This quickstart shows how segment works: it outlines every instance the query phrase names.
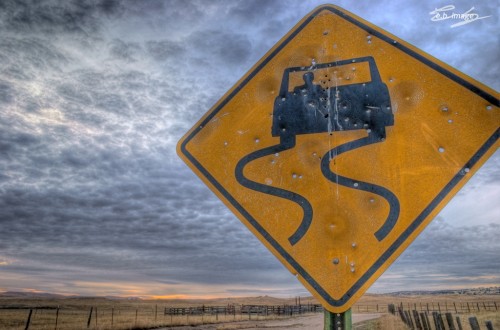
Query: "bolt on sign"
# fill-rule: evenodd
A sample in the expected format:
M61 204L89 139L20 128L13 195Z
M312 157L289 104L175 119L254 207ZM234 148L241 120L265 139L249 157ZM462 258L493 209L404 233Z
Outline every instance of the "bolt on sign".
M336 6L326 5L317 8L305 17L264 56L232 89L227 92L179 142L178 153L187 164L313 295L331 312L344 312L352 305L404 250L499 146L500 111L497 92L368 22Z

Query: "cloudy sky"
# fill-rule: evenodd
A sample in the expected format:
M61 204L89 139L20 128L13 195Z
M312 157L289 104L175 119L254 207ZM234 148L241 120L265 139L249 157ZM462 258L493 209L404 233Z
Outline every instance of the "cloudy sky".
M98 1L43 1L1 0L0 9L0 291L39 291L65 294L200 297L257 295L291 296L307 294L302 286L225 207L176 155L174 146L184 133L257 61L304 16L321 3L317 1L214 1ZM371 292L500 285L500 151L493 156L413 244L372 287ZM338 5L398 36L496 90L500 87L498 20L499 9L495 1L336 1ZM481 16L492 16L452 29L453 21L431 22L429 11L454 3L457 13L473 8Z

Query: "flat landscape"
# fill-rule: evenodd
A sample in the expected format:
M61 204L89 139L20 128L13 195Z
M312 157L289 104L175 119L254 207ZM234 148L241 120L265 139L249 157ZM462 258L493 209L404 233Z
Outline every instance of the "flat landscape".
M67 297L54 295L9 293L2 293L0 297L0 329L61 329L197 329L201 330L218 329L323 329L323 314L314 298L306 297L284 299L265 296L258 297L228 298L201 300L145 300L136 298L96 297ZM471 329L469 325L469 317L476 316L482 329L486 329L485 322L490 320L494 329L500 329L500 294L495 292L470 291L459 293L431 293L425 292L386 294L365 294L352 308L354 329L407 329L399 314L398 309L426 314L432 321L432 312L440 313L446 322L445 313L451 313L454 319L459 318L463 329ZM389 312L391 303L397 310L394 315ZM430 329L436 329L432 323Z

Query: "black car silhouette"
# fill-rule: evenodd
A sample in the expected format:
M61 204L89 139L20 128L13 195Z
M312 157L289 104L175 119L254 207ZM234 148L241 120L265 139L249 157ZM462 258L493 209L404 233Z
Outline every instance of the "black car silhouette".
M385 139L385 127L394 125L394 117L391 110L391 103L388 88L382 81L373 57L370 56L327 63L317 64L310 67L292 67L284 70L279 96L275 99L273 115L272 135L281 137L302 134L364 129L374 136L381 140ZM313 82L315 72L324 69L333 68L355 63L359 64L364 62L368 63L371 80L367 82L355 83L338 86L322 86ZM294 87L293 92L289 92L289 73L305 71L303 75L304 85Z

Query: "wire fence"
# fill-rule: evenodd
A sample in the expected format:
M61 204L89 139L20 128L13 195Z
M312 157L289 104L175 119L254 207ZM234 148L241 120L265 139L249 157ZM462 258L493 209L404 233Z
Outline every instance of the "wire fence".
M216 306L174 307L156 305L147 307L141 306L136 308L124 307L110 307L68 308L47 307L25 308L0 308L0 329L19 330L43 330L52 329L57 330L90 329L111 329L115 330L124 329L144 329L166 326L194 325L252 320L266 320L293 317L298 315L323 312L322 306L317 304L307 304L305 305L238 305Z
M404 324L411 330L466 330L464 329L478 330L485 329L490 330L494 330L493 321L490 319L482 319L481 323L476 316L470 313L478 313L487 314L487 317L493 316L495 319L500 320L498 312L498 306L496 302L483 302L479 303L452 303L452 308L447 310L447 303L442 309L438 303L437 310L428 308L426 304L424 309L416 310L417 304L413 304L414 309L410 309L410 304L407 304L408 309L402 304L399 305L389 304L388 309L391 314L399 315ZM471 309L471 305L477 310ZM485 325L481 328L480 323Z
M11 330L62 330L85 329L104 330L147 329L157 327L166 327L186 325L194 325L254 320L269 320L293 317L304 314L317 313L323 313L323 307L318 304L310 303L306 304L276 305L249 305L230 304L222 306L204 305L186 307L172 306L160 304L139 304L135 307L130 305L124 306L119 305L69 306L58 307L52 306L0 306L0 329ZM500 314L500 301L483 301L479 302L430 302L383 304L355 304L352 308L352 313L389 313L400 316L410 329L433 330L441 330L431 323L429 328L424 327L425 317L431 320L448 317L451 313L456 323L457 315L462 315L461 319L467 321L465 314L469 314L489 312ZM455 328L447 327L442 330L460 329L456 324Z

